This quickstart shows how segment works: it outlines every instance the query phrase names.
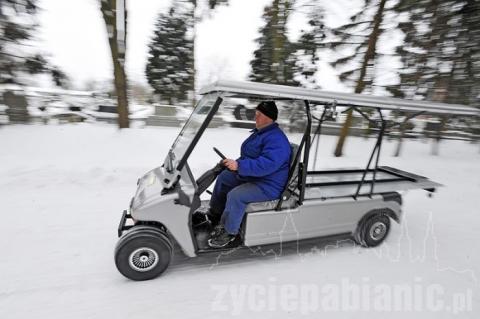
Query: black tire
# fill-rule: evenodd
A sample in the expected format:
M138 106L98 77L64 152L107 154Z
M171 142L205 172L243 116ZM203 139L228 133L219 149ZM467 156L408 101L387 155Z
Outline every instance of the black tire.
M134 228L122 237L117 244L115 251L115 264L120 273L126 277L133 280L138 281L153 279L163 273L168 267L172 258L173 252L173 247L168 237L163 231L150 227L140 227L137 229Z
M357 243L365 247L373 247L377 246L383 242L386 238L390 230L390 219L387 215L382 213L379 213L369 217L362 222L360 224L354 234L354 238Z
M115 250L117 250L122 243L128 238L138 233L150 233L154 235L161 234L167 237L168 239L168 235L166 234L166 230L162 229L158 227L150 226L148 225L138 224L123 234L122 236L117 243Z

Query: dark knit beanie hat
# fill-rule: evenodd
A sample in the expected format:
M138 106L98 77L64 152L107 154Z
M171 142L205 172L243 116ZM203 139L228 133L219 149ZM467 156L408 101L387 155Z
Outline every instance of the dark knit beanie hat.
M261 101L256 108L258 110L268 117L272 119L274 121L276 121L278 116L278 110L276 105L274 101Z

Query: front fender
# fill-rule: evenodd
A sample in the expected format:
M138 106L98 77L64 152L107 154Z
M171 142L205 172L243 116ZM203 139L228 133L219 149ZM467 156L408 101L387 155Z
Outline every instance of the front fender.
M184 251L187 256L192 257L196 256L195 252L194 239L189 223L190 207L180 204L180 195L176 192L162 195L151 201L131 210L131 214L134 219L138 221L152 221L157 222L165 226ZM186 193L190 196L193 196L193 194Z

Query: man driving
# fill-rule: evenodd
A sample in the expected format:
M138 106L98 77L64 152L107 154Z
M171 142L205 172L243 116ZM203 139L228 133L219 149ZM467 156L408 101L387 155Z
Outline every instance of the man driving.
M255 118L256 127L251 134L241 145L241 156L237 160L225 159L221 162L229 169L225 170L218 176L210 202L210 218L215 227L211 237L208 241L209 246L213 248L222 248L234 241L238 234L245 212L246 207L249 203L273 200L279 198L287 182L291 149L288 139L276 122L278 115L278 110L274 101L263 101L256 107Z

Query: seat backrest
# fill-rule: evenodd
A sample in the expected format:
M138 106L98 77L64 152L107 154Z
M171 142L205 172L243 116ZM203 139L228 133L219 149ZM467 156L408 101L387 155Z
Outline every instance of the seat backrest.
M297 152L299 148L299 145L294 143L290 143L291 149L291 154L289 163L289 167L291 167L292 166Z
M290 164L289 166L291 169L294 164L294 160L297 153L299 149L299 145L294 143L290 143L291 149ZM296 163L296 167L293 170L291 175L289 175L288 180L288 184L286 185L290 184L291 187L296 188L297 182L293 182L291 181L292 177L294 177L298 175L300 160Z

